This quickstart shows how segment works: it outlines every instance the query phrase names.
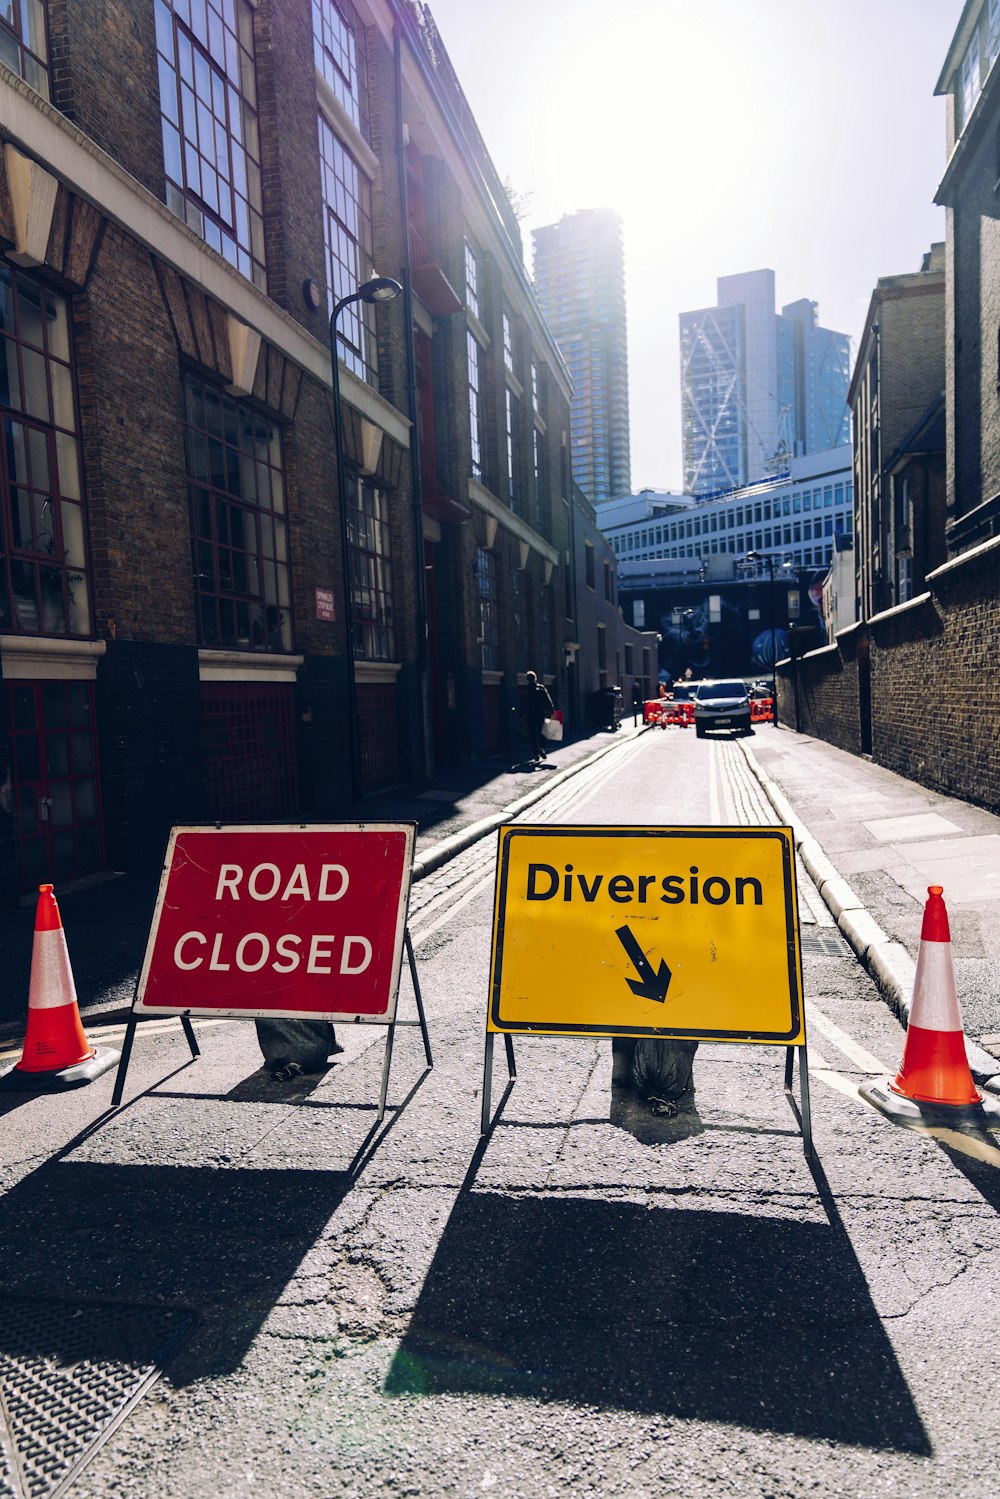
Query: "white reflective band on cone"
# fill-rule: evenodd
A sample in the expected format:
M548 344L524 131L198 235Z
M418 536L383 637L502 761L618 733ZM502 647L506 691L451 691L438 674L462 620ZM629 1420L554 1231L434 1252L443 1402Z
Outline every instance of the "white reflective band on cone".
M64 931L60 929L35 932L29 986L28 1009L50 1009L78 1003Z
M909 1023L926 1030L937 1031L963 1031L950 944L933 941L922 941L918 953Z

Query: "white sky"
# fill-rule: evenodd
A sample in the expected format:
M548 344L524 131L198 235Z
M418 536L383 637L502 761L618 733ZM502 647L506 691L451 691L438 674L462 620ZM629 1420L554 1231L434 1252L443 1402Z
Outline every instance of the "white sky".
M531 229L584 207L612 207L623 217L626 259L633 487L681 487L678 313L716 304L716 277L767 266L776 272L777 308L805 296L817 302L820 325L859 337L876 278L915 270L932 241L945 239L944 211L931 203L945 163L945 102L932 94L964 0L613 0L430 0L432 12L500 176L532 199L522 224L526 263L531 270Z

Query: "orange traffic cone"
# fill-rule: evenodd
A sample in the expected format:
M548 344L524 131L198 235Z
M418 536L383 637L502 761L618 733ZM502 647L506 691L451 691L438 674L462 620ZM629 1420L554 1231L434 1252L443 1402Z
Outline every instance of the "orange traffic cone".
M902 1062L896 1077L890 1085L893 1091L918 1102L959 1107L981 1103L983 1095L974 1083L968 1063L950 943L950 929L941 886L929 886L923 918L913 994Z
M21 1059L2 1080L6 1087L30 1091L54 1091L83 1085L111 1068L119 1060L119 1052L91 1048L82 1026L64 931L52 884L39 886L30 975L26 1035Z
M935 1122L970 1123L983 1127L1000 1114L1000 1105L984 1096L973 1080L968 1061L952 956L949 923L941 886L930 885L924 911L913 992L902 1060L895 1079L861 1088L860 1094L895 1121L908 1124L927 1117Z

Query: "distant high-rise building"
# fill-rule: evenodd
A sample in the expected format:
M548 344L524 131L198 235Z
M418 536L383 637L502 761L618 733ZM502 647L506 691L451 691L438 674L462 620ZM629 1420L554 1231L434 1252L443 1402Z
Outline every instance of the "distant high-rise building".
M611 210L593 208L565 216L559 222L534 231L534 278L539 301L569 368L575 390L571 412L572 468L575 479L593 504L631 491L630 464L627 344L622 219Z
M838 447L849 440L849 418L846 400L850 376L850 337L817 326L817 304L803 298L775 312L775 272L765 269L717 279L718 306L680 314L680 327L684 488L695 496L738 487L787 468L789 459Z

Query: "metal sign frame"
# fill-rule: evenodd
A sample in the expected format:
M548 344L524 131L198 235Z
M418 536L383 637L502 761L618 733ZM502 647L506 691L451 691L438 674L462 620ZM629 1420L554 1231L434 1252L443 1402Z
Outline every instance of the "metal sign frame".
M222 824L177 826L171 829L143 963L135 988L111 1105L120 1107L139 1015L179 1016L193 1060L201 1054L192 1023L192 1015L254 1020L267 1018L306 1019L344 1023L386 1025L387 1031L377 1121L384 1118L396 1026L420 1026L427 1068L434 1066L414 953L406 920L411 879L416 826L413 822L328 823L322 824ZM384 1011L369 1014L350 1009L307 1010L267 1006L225 1007L192 1005L179 1002L143 1004L154 961L161 919L166 908L178 842L185 835L203 835L209 839L217 835L298 835L363 836L367 833L401 833L404 838L398 897L394 921L392 956L388 966ZM398 987L404 950L413 986L418 1018L414 1021L397 1019Z
M813 1158L806 1035L792 829L785 827L752 828L684 826L670 827L587 825L511 825L499 831L489 994L487 1006L482 1099L481 1134L490 1129L494 1036L504 1035L509 1088L517 1077L513 1043L513 1035L564 1035L695 1039L708 1042L786 1047L784 1089L801 1126L806 1156ZM763 838L780 841L790 1027L785 1031L703 1028L597 1023L505 1021L501 1005L505 938L508 934L508 907L511 847L514 839L524 836L532 839L559 838L657 838L756 841ZM639 979L626 981L637 994L644 983L655 984L656 975L638 943L628 941L632 934L626 923L617 933ZM795 1051L799 1051L801 1110L796 1106L792 1090ZM532 919L543 920L541 912Z

